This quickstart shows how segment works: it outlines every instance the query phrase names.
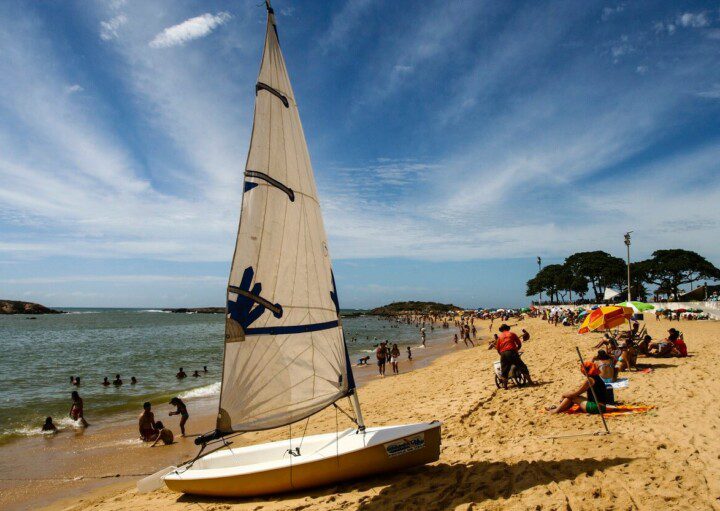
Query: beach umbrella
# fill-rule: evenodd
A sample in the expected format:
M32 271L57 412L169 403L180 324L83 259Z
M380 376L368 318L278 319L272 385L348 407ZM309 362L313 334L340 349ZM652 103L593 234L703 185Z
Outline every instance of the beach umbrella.
M578 333L583 334L593 331L604 330L608 330L620 326L635 315L633 309L629 307L613 306L604 306L593 311L586 316L578 332Z
M629 307L633 309L635 313L641 313L648 310L653 310L654 306L650 304L642 302L636 301L631 301L629 302L625 301L617 305L625 307Z
M678 313L682 313L687 312L687 309L683 308L679 308L672 311L673 312Z
M526 307L521 309L520 308L520 312L526 313L524 312L530 312L531 310L531 309Z
M578 315L578 317L582 317L590 313L586 310L581 310Z

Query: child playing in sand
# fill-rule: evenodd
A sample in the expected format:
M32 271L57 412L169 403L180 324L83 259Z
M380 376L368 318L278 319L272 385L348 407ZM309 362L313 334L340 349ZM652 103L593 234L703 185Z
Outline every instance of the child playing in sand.
M173 432L169 429L164 427L163 423L161 421L157 421L154 425L154 427L157 432L157 436L153 443L150 447L154 447L159 441L162 441L164 445L171 445L174 441L174 437Z

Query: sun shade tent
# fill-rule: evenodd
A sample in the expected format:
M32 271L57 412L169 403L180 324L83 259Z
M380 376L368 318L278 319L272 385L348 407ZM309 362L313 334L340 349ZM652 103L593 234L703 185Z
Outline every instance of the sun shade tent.
M609 330L618 327L630 319L634 314L633 308L618 306L605 306L594 310L586 317L577 333L584 334L593 331L598 331Z

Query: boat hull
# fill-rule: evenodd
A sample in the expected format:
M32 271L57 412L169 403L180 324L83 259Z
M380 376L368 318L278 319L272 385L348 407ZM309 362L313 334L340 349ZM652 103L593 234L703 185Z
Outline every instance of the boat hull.
M294 456L287 453L287 445L299 445L301 439L247 447L233 450L233 455L224 457L242 460L245 450L250 459L260 461L239 466L232 466L232 459L218 460L206 460L203 466L183 471L183 467L163 478L169 489L188 494L229 497L245 497L266 495L306 489L403 469L432 462L439 459L441 439L441 422L432 422L411 425L369 429L364 435L350 430L343 432L342 437L331 435L319 435L302 439L303 445L309 446L309 455ZM281 443L286 455L279 460L262 461L263 455L271 458L280 454ZM322 448L315 450L313 446L322 444ZM363 444L356 448L361 438Z

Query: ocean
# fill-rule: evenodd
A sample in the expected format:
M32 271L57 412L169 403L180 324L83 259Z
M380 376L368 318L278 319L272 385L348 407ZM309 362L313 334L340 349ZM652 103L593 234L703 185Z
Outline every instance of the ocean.
M69 312L61 315L15 316L0 316L0 409L0 444L25 436L38 434L46 416L52 416L58 427L72 427L68 414L71 402L70 393L77 389L84 401L86 418L90 423L109 420L116 414L140 411L142 402L165 403L173 396L189 399L219 394L224 322L222 314L178 314L149 309L59 309ZM380 339L398 343L404 356L406 345L416 346L421 342L417 326L398 323L371 316L355 316L342 319L352 362L365 353L369 354ZM111 382L118 373L125 384L119 387L100 385L106 375ZM428 343L448 333L440 329L428 330ZM181 366L189 377L180 381L174 377ZM70 376L81 376L81 384L78 388L71 385ZM139 380L135 386L129 383L133 375ZM200 370L201 377L191 377L194 370ZM209 373L201 372L206 365Z

